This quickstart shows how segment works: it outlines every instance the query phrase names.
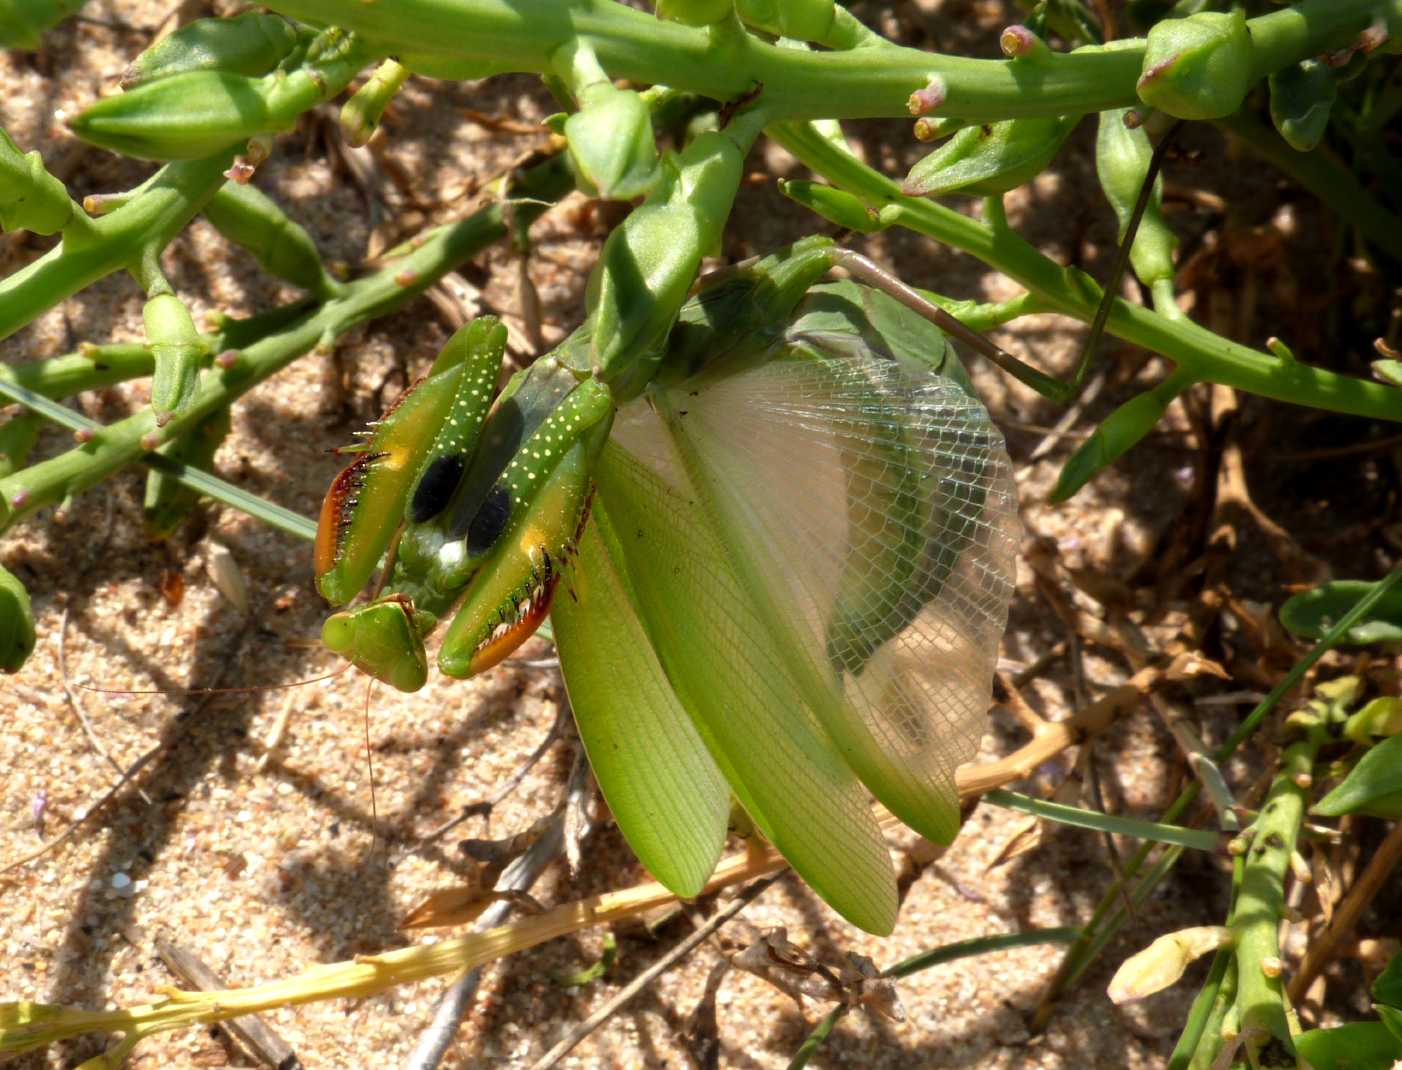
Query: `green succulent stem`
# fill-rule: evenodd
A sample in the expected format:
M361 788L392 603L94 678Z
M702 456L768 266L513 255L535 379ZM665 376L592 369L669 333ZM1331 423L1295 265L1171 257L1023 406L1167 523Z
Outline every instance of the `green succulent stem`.
M0 380L10 382L48 398L60 398L151 375L155 361L148 346L134 343L114 343L105 345L84 347L80 352L9 365L0 365Z
M947 311L971 330L981 333L993 330L1023 316L1048 311L1047 306L1039 296L1028 291L1004 301L982 303L969 300L957 300L927 290L916 289L920 295Z
M868 201L886 219L969 253L1026 287L1050 310L1090 324L1094 319L1103 291L1086 273L1057 265L1008 228L994 197L984 202L992 217L984 223L936 203L902 194L897 183L868 167L807 124L784 123L771 125L767 132L782 146L831 183ZM1108 317L1107 331L1124 340L1164 355L1196 380L1216 382L1273 399L1385 420L1402 420L1402 394L1397 389L1290 361L1226 340L1186 318L1172 318L1117 298Z
M1304 738L1286 747L1256 825L1248 852L1232 926L1237 965L1237 1004L1241 1027L1253 1066L1257 1064L1257 1054L1270 1045L1293 1054L1280 966L1279 927L1285 908L1284 883L1307 803L1309 777L1318 751L1329 735L1321 726L1308 730Z
M125 269L144 279L166 246L222 183L235 154L233 149L205 159L169 164L141 187L139 192L105 217L90 220L80 236L65 233L62 241L38 260L0 280L0 340L10 335L65 299L114 271Z
M1212 961L1206 982L1195 999L1166 1070L1208 1070L1221 1044L1221 1029L1228 1013L1235 1005L1236 983L1236 962L1233 948L1220 948Z
M766 111L776 119L890 117L908 114L910 96L937 79L944 89L939 114L984 120L1083 113L1133 105L1145 50L1141 40L1050 55L1036 65L938 55L896 46L858 47L871 41L851 20L837 19L829 33L841 51L813 52L767 43L749 35L715 37L706 30L669 22L610 0L400 0L393 4L347 4L338 0L274 0L273 9L317 24L334 23L356 32L380 55L410 53L485 71L549 71L551 54L570 39L587 36L611 77L676 87L721 100L733 100L762 86ZM1292 9L1249 20L1257 77L1349 41L1378 16L1402 30L1402 0L1306 0Z
M1104 894L1078 939L1068 950L1034 1018L1034 1027L1044 1024L1055 1001L1078 980L1129 917L1123 906L1127 888L1130 902L1141 902L1174 867L1184 848L1176 846L1167 847L1153 867L1131 889L1130 884L1145 866L1155 845L1145 844L1124 862L1121 873ZM1212 757L1219 766L1226 762L1287 694L1322 657L1393 588L1402 585L1402 566L1393 570L1349 610L1328 631L1263 698ZM1163 823L1177 822L1197 800L1201 789L1198 781L1189 783L1160 818Z
M191 431L200 421L302 355L359 324L402 306L444 275L507 233L506 205L498 199L467 218L429 231L422 239L404 246L379 271L348 284L341 296L299 312L289 323L287 309L229 327L229 333L252 339L240 347L232 367L207 370L190 403L159 430L149 408L101 429L87 442L60 455L0 479L0 529L96 483L123 466L142 460L151 449ZM562 160L554 159L528 172L510 187L512 196L522 198L514 207L515 214L537 215L570 188L570 178ZM271 325L260 337L259 323Z
M263 499L206 472L159 453L144 453L140 461L195 492L214 498L234 507L280 531L305 540L314 540L316 531L315 522L281 506ZM96 433L102 430L102 425L42 395L29 390L4 377L0 377L0 395L25 405L30 413L46 418L71 430ZM76 481L69 486L68 495L76 494L86 485Z

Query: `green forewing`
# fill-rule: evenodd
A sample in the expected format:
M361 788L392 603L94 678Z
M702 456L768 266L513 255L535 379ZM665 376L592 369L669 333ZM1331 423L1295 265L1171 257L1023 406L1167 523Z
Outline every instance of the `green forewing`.
M597 502L572 564L563 577L551 610L555 638L573 710L596 778L622 832L641 861L656 878L681 897L698 895L715 865L724 844L731 793L667 679L634 608L624 575L603 533L613 531L603 504Z
M664 672L711 754L754 822L808 883L841 914L866 930L883 934L893 928L897 907L895 881L884 841L860 784L808 705L781 640L762 619L705 505L649 406L640 403L625 409L599 465L598 495L612 524L641 619Z

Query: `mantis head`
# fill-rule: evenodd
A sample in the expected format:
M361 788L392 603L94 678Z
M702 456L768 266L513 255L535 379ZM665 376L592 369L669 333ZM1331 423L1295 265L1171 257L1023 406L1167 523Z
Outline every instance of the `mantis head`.
M547 358L515 377L494 403L492 397L506 333L494 319L483 317L456 334L425 377L374 427L356 459L337 477L323 502L316 549L317 588L333 603L347 603L365 587L383 558L382 581L371 602L334 613L323 626L323 642L368 674L406 692L422 687L428 675L424 636L457 607L437 659L447 676L470 677L497 664L530 636L545 619L563 565L586 518L594 463L608 432L614 406L607 388Z

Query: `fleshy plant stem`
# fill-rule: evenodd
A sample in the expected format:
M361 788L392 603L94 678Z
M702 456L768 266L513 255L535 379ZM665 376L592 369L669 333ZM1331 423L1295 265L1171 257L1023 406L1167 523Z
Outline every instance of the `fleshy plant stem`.
M864 164L807 124L786 123L769 126L768 134L815 172L879 209L882 221L898 224L969 253L1026 287L1048 309L1090 324L1094 318L1101 295L1100 287L1086 274L1056 264L1012 231L1000 217L984 224L934 202L901 194L898 184ZM1106 329L1118 337L1168 357L1196 379L1215 382L1279 400L1387 420L1402 420L1402 391L1287 360L1226 340L1185 318L1168 318L1150 309L1116 299Z
M611 76L651 84L664 84L721 100L733 100L761 86L767 114L776 119L890 117L908 114L910 95L937 81L943 91L939 114L979 120L1083 113L1137 104L1136 86L1145 52L1142 39L1047 56L1034 65L939 55L896 46L852 47L833 52L812 52L769 44L749 35L722 34L669 22L609 0L530 0L400 0L390 4L347 4L337 0L274 0L274 10L316 23L333 22L354 31L381 54L395 53L412 70L415 56L466 78L508 71L547 72L551 53L574 37L586 38ZM1402 0L1306 0L1292 8L1249 20L1257 77L1326 50L1343 46L1379 16L1402 31ZM859 44L865 36L845 21L840 26L840 44Z
M159 430L149 408L101 429L87 442L63 454L0 479L0 528L97 482L121 467L139 460L150 450L191 430L199 421L318 345L327 345L347 330L403 304L490 243L506 234L505 206L500 199L459 222L434 229L406 247L375 273L347 285L343 293L288 322L285 311L269 314L277 328L240 349L231 367L207 370L191 403ZM562 161L554 159L525 174L511 187L517 220L541 212L569 188L570 178Z
M234 155L233 149L210 158L169 164L141 187L139 193L109 215L92 221L77 234L67 236L46 254L24 268L0 280L0 340L13 333L56 304L108 274L124 268L138 274L155 262L164 248L222 183Z

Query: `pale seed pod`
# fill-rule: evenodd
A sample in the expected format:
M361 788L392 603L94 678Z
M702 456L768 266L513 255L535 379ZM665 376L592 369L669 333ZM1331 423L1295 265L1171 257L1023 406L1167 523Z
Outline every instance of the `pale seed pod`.
M1172 985L1178 981L1190 963L1204 954L1230 945L1232 937L1231 930L1224 926L1200 926L1162 935L1145 949L1126 960L1117 971L1107 990L1108 997L1117 1004L1143 999Z
M221 543L209 539L206 544L204 559L205 568L215 586L240 614L245 614L249 611L250 601L248 585L242 571L230 550Z

